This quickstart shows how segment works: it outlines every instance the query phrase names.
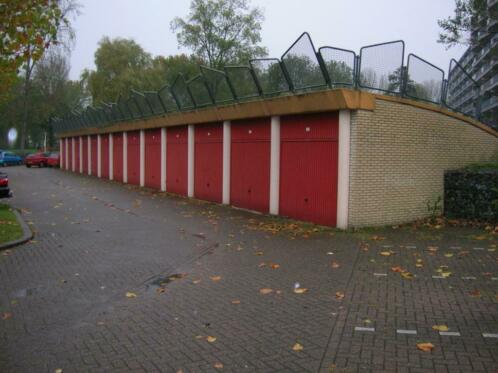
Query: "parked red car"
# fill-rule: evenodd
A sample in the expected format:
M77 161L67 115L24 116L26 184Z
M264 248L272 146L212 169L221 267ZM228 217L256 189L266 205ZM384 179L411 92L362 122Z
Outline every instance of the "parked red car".
M59 167L60 163L60 156L59 152L51 152L47 158L47 165L50 167Z
M32 166L44 167L48 165L48 158L50 154L51 153L45 152L41 152L37 153L31 154L27 156L26 155L25 162L26 167L30 168Z
M8 178L7 174L0 172L0 198L7 198L11 196L11 194L8 183Z

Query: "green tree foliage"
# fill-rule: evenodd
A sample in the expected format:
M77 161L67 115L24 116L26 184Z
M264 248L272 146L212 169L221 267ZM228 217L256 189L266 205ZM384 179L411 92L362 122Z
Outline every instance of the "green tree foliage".
M46 49L57 42L58 30L61 22L68 22L63 16L57 1L37 0L10 0L0 2L0 97L6 98L10 88L16 83L18 71L23 64L31 64L39 60Z
M186 19L177 17L171 23L171 29L176 32L179 45L191 49L196 56L207 63L211 67L220 68L229 63L235 63L266 55L266 49L258 45L261 41L261 25L264 19L262 11L257 8L249 8L249 0L192 0L189 13Z
M449 48L458 44L468 44L470 41L469 32L478 28L478 17L486 14L487 8L486 0L455 0L455 6L454 15L445 19L438 20L438 24L441 29L439 36L438 42L444 44Z
M83 72L82 79L92 97L93 105L97 106L104 102L115 102L120 95L126 99L131 89L142 91L156 91L166 84L171 85L178 74L182 73L188 76L195 76L199 71L198 65L200 61L196 58L183 55L165 57L159 56L154 58L133 40L118 38L112 40L105 36L100 42L95 55L96 70L87 70Z
M331 83L337 85L352 85L354 80L354 75L353 68L346 63L342 61L336 61L330 60L332 61L326 61L325 64Z

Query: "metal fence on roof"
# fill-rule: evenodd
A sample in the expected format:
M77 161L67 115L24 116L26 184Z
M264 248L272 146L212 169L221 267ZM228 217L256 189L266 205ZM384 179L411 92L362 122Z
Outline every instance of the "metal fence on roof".
M56 133L91 127L106 127L116 122L142 119L153 116L167 115L172 112L190 110L217 105L224 105L276 96L343 87L411 98L442 106L480 120L480 87L467 71L455 60L451 60L447 77L443 70L411 52L405 61L405 43L401 40L361 47L358 56L354 51L333 46L322 46L317 51L309 34L304 31L280 58L263 58L248 60L247 65L225 66L222 71L204 66L199 66L199 74L188 79L180 73L171 86L166 85L157 91L141 92L133 89L124 96L120 95L114 103L102 103L98 106L90 106L81 112L70 112L60 118L51 118L51 125Z

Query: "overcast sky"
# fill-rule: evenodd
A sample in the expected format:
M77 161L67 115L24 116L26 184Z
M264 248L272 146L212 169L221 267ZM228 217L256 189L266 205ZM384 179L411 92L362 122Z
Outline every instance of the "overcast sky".
M265 18L262 28L262 45L268 48L270 57L279 57L303 31L309 31L316 48L327 45L349 49L358 52L361 46L394 40L403 39L406 44L406 54L414 53L447 71L450 59L460 57L465 48L459 47L446 50L444 46L437 43L438 31L437 19L445 18L453 14L454 0L256 0L252 0L252 4L263 9ZM141 45L145 50L153 55L170 55L188 51L178 49L176 36L170 29L170 22L175 16L185 17L188 13L190 0L78 0L82 5L81 14L73 22L76 32L76 42L71 58L71 79L77 79L84 68L94 68L94 53L101 38L105 36L131 38Z

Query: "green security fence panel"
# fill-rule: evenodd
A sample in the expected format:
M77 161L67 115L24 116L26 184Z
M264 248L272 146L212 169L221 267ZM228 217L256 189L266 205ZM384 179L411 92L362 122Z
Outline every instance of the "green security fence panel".
M90 127L105 127L117 122L134 120L217 105L221 105L282 95L301 94L309 90L344 87L406 97L439 105L475 118L480 118L480 87L468 72L454 59L450 63L447 81L443 70L413 53L409 55L404 65L405 43L401 40L365 46L361 48L358 56L354 51L330 46L322 46L317 51L309 34L304 31L280 58L261 58L248 60L247 65L228 65L219 70L206 66L199 66L200 74L187 80L182 74L178 75L171 86L165 85L157 91L140 92L132 89L125 97L120 95L114 103L102 103L98 106L89 106L83 110L73 111L48 120L55 133Z
M355 84L356 62L356 55L354 51L333 47L325 46L320 48L319 49L319 54L328 76L329 83L331 87L344 86L352 86Z
M312 41L308 33L305 32L298 38L286 52L282 55L281 60L292 86L296 90L301 90L327 86L327 81L323 69L317 55Z

